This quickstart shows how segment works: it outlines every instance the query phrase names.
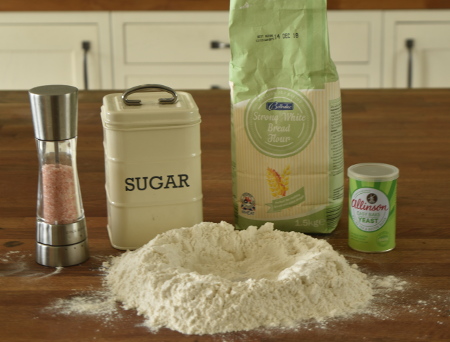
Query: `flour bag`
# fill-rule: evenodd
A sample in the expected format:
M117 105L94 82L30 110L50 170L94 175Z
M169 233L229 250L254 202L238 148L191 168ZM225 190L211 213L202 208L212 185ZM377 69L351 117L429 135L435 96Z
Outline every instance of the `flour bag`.
M231 0L229 29L231 50L230 79L232 110L232 160L233 194L236 228L244 229L251 225L259 226L269 221L274 222L276 229L309 233L329 233L336 228L342 211L344 180L341 98L338 74L330 57L326 7L326 0Z

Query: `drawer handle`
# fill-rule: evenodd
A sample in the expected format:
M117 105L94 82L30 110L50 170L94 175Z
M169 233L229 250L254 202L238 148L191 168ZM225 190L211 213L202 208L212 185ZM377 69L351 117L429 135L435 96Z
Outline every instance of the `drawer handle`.
M413 73L413 53L414 43L414 39L407 39L405 42L406 47L408 50L408 57L407 76L407 86L408 88L412 88Z
M128 96L134 93L139 92L155 92L164 91L169 93L173 96L170 98L159 98L159 103L164 104L172 104L177 102L178 96L176 92L171 88L163 85L155 84L147 84L138 86L129 89L122 94L122 100L126 105L137 106L141 105L141 100L137 99L136 100L128 99Z
M218 41L211 41L210 44L211 49L226 49L230 48L230 43L226 43Z
M84 85L84 89L87 90L88 90L88 59L87 61L89 51L91 46L89 41L82 41L83 57L83 69Z

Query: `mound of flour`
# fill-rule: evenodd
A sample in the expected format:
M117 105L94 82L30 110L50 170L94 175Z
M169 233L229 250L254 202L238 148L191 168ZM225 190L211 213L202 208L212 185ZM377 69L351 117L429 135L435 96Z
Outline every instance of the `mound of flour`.
M134 308L147 319L145 323L151 330L166 327L186 334L210 334L253 329L260 327L292 327L304 320L321 320L332 317L349 315L365 308L373 297L372 287L366 276L351 265L326 242L300 233L275 231L272 223L267 223L260 228L250 227L246 230L238 231L231 225L224 222L218 224L205 222L189 228L174 229L158 236L140 249L127 252L110 260L106 267L106 284L115 299L121 302L126 309Z

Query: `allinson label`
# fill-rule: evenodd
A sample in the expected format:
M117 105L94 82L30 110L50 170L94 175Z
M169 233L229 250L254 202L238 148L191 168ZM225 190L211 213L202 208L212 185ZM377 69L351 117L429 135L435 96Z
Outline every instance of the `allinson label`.
M382 228L385 224L389 216L389 201L386 195L382 192L376 189L368 188L364 188L354 191L351 202L351 216L356 226L361 230L367 232L373 232Z

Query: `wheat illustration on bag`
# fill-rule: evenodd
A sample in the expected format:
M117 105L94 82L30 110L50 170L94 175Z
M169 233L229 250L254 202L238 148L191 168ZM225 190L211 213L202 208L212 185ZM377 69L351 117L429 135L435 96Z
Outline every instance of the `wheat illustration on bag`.
M277 197L286 196L286 193L289 189L289 176L291 173L290 169L290 165L287 165L284 169L281 175L274 169L268 167L266 176L271 193L273 197Z

